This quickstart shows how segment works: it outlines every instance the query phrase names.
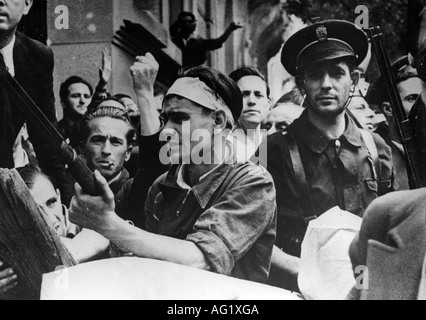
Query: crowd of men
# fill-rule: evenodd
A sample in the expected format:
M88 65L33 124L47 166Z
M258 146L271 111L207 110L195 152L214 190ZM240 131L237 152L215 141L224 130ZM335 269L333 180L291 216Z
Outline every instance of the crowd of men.
M82 262L114 256L133 256L165 261L297 291L302 245L309 223L334 207L364 218L364 223L349 252L354 266L368 265L369 240L381 243L382 252L397 252L401 255L383 276L383 281L395 280L406 298L416 299L422 278L426 244L425 190L394 192L409 189L405 155L383 79L379 79L366 94L361 85L363 74L358 68L368 55L369 43L366 33L351 22L339 20L317 22L297 32L285 43L282 53L282 65L296 79L297 87L272 105L269 88L264 76L254 68L244 66L228 75L204 66L206 51L219 48L239 26L233 23L221 38L210 41L191 38L196 26L193 14L183 13L173 38L184 51L184 60L191 68L182 69L165 95L160 113L153 93L159 66L152 54L137 57L131 69L136 100L126 94L105 92L111 72L111 58L104 51L99 83L96 88L77 75L73 75L61 85L60 95L65 115L57 127L95 175L99 196L90 195L75 182L49 141L38 132L35 124L14 105L16 100L4 87L0 88L0 168L31 167L33 171L20 170L37 203L60 231L74 224L73 232L58 232L67 247L94 249L78 261ZM27 91L53 124L57 125L53 95L53 54L48 48L16 31L18 22L31 8L32 0L0 0L0 56L8 71ZM403 57L392 65L406 113L411 117L418 144L416 165L420 181L426 176L421 160L424 155L424 99L426 95L424 57L426 43L420 34L418 65L412 56ZM0 293L10 292L20 281L11 268L0 261ZM64 205L65 209L48 213L58 201ZM29 134L18 134L25 123ZM193 51L185 52L185 44ZM399 270L406 270L404 278Z

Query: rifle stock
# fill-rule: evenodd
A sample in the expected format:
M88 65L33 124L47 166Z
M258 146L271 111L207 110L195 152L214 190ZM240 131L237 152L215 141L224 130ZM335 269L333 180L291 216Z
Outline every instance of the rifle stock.
M398 91L396 78L392 70L389 59L384 49L383 40L383 35L380 27L375 27L368 30L367 31L369 37L375 50L377 60L385 83L392 109L393 114L402 143L404 147L409 184L411 189L415 189L419 188L419 183L415 174L414 159L414 155L412 151L415 150L415 140L411 128L410 121L404 109L402 101Z
M6 66L2 58L0 58L0 88L4 86L9 92L14 94L19 101L17 104L22 113L26 115L26 119L42 131L46 139L50 141L59 151L63 160L68 166L68 170L74 178L81 186L86 193L94 196L98 195L96 179L93 173L81 159L77 155L74 149L66 143L63 137L56 128L49 120L26 92L7 70Z

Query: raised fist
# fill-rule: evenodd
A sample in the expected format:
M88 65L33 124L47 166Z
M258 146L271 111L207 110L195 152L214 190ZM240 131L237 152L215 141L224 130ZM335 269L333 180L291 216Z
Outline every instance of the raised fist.
M151 53L148 53L144 56L140 56L136 57L136 61L130 69L133 79L134 88L136 93L153 92L154 90L154 86L159 69L159 64Z

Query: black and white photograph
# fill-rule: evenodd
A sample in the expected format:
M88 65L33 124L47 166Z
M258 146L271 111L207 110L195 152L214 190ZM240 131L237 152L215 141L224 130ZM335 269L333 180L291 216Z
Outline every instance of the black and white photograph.
M151 303L144 306L163 318L174 316L197 318L235 315L265 317L274 309L265 302L289 301L426 300L426 0L0 0L0 300L130 300L162 302L161 307Z

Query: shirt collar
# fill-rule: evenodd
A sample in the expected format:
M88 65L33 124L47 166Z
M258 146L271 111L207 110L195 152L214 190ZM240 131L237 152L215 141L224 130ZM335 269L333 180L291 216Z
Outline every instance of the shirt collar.
M162 185L166 187L173 187L173 185L177 186L182 189L189 191L190 190L192 191L199 204L202 209L206 208L210 200L214 194L218 189L234 166L237 163L233 154L234 153L228 153L228 156L224 159L222 163L217 166L212 170L204 175L195 186L191 188L184 182L183 177L183 166L181 165L175 170L170 171L169 174L174 174L174 178L169 176L166 178L166 182ZM167 190L160 185L160 190L161 188L163 192ZM184 186L188 186L185 188Z
M121 178L123 174L123 169L117 176L108 182L109 185L111 185L116 182Z
M4 60L9 72L12 76L15 76L15 71L13 57L13 50L15 45L16 37L15 35L14 35L11 42L6 46L4 48L0 49L1 54L2 53Z
M185 182L183 175L183 171L185 167L185 165L181 165L178 170L177 173L177 179L176 181L177 185L183 189L189 190L193 189ZM226 149L226 153L224 158L219 165L216 166L211 170L202 176L200 177L199 182L200 182L206 178L222 165L225 163L226 159L228 159L230 155L229 149L227 147Z
M308 110L305 110L301 117L293 123L294 128L297 136L299 136L306 145L312 152L319 153L323 153L329 144L332 140L322 134L320 130L313 125L310 121L308 117ZM362 147L362 138L361 134L359 130L352 119L345 113L345 121L347 125L346 129L344 133L340 138L341 142L346 141L351 145L355 147Z

